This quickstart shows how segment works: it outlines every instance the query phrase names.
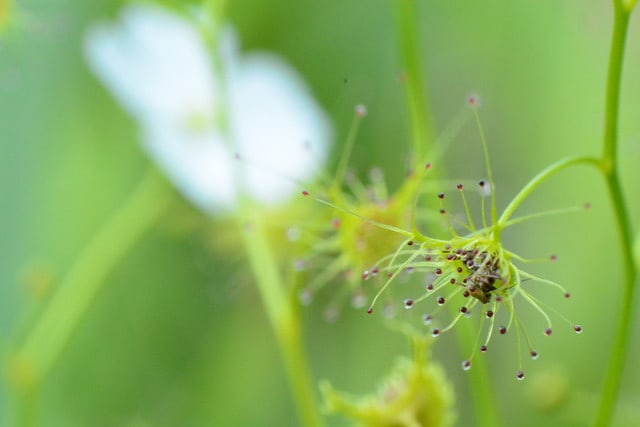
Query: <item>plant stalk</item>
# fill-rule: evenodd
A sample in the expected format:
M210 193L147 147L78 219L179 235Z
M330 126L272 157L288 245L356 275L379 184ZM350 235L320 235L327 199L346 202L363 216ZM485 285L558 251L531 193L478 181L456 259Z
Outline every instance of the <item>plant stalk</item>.
M621 1L614 1L614 19L607 81L603 146L603 170L609 194L613 205L615 219L620 239L624 271L620 308L617 312L616 330L608 367L606 372L599 406L594 423L595 427L603 427L611 425L617 400L629 344L629 335L636 291L637 270L633 259L632 228L625 199L620 185L618 161L618 128L620 91L622 70L629 19L634 2L625 4Z
M146 231L152 226L164 211L170 199L169 187L156 170L150 170L123 204L102 227L75 261L53 296L10 358L8 373L18 399L31 401L27 404L18 402L20 407L37 407L38 390L46 380L50 371L62 354L92 303L102 288L108 275ZM37 415L33 415L22 419L31 419Z
M302 425L309 427L320 427L324 425L316 399L315 388L311 377L306 355L303 346L301 328L301 322L294 304L294 299L287 295L277 263L267 239L266 230L258 214L248 215L251 209L245 205L245 223L241 224L246 251L252 271L268 317L277 339L282 355L285 368Z

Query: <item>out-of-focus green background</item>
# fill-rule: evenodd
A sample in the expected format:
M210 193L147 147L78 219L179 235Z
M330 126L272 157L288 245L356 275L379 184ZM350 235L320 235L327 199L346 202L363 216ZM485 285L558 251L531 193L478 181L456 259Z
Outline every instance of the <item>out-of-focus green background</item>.
M273 337L240 251L231 257L207 243L207 221L177 196L168 214L138 243L112 273L45 385L41 402L42 426L237 426L296 425L297 421ZM0 38L0 343L5 353L37 298L21 278L29 271L52 276L54 287L83 247L139 181L150 163L139 148L137 127L87 69L82 56L82 37L90 23L115 17L122 3L113 1L28 0L17 2ZM540 169L563 156L599 153L611 12L610 0L541 0L536 2L505 0L419 1L421 52L436 129L443 129L451 122L470 92L482 96L481 114L489 142L500 208ZM592 202L591 211L538 221L507 231L506 246L525 256L559 255L558 263L534 267L535 272L570 287L573 297L568 302L548 297L567 317L580 321L586 331L577 337L556 318L557 332L548 339L536 336L541 359L526 363L528 379L516 382L517 356L514 340L499 340L488 355L496 404L506 425L537 426L580 426L591 418L609 352L622 268L617 238L602 181L591 169L577 168L554 177L522 207L525 212ZM238 0L229 2L229 17L238 28L244 50L267 49L279 53L301 72L334 122L337 148L345 138L355 103L365 103L369 110L354 151L352 166L361 176L373 165L383 166L393 187L401 178L409 145L409 120L403 93L391 7L394 0ZM371 392L398 354L409 354L405 341L359 311L346 310L334 325L324 322L320 303L304 310L306 341L316 379L330 379L336 387L356 393ZM640 20L632 19L623 84L620 142L623 179L634 222L640 214L640 83ZM468 125L455 140L446 158L450 177L473 180L485 176L476 129ZM473 426L466 374L459 368L460 358L452 335L443 337L434 350L434 357L444 364L456 391L460 426ZM639 417L640 369L631 356L623 383L617 426L632 426ZM5 386L0 395L0 423L8 425L12 399ZM544 398L559 389L564 399L558 407L544 409ZM640 331L634 318L632 356L640 351ZM332 416L331 425L343 425L344 420ZM539 318L530 316L535 329Z

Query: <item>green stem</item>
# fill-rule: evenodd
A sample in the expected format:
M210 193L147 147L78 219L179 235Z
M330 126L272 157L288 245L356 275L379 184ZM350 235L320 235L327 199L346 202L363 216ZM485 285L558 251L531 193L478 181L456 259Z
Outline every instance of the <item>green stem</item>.
M610 426L616 403L628 348L629 344L629 335L635 299L637 272L633 257L633 251L631 239L632 231L627 212L626 206L617 175L613 174L606 177L607 186L613 203L615 218L620 238L624 269L623 289L620 302L621 306L616 312L618 316L615 328L616 332L608 366L605 377L600 404L594 425L598 427Z
M266 231L258 214L246 217L246 224L241 224L246 252L271 325L275 333L284 361L285 368L298 410L302 424L308 427L318 427L324 424L316 401L315 388L312 381L306 355L303 348L299 316L294 304L294 300L286 294L281 275L266 236ZM249 213L250 208L244 210Z
M505 209L495 226L498 230L504 228L506 224L516 210L529 195L545 181L558 172L578 164L590 164L602 170L602 161L597 158L584 156L561 159L549 166L540 172L525 185Z
M602 391L600 404L594 423L595 427L603 427L611 425L629 344L630 322L633 312L637 271L633 258L632 229L625 200L620 183L617 158L617 135L621 76L629 18L634 2L625 3L619 0L614 2L614 19L607 84L605 121L603 145L603 171L614 209L614 213L620 239L624 268L623 290L621 297L621 306L617 313L616 332Z
M614 7L614 21L609 62L605 107L605 117L603 147L603 158L605 161L605 171L609 172L617 166L617 128L618 122L620 89L622 68L627 31L629 19L629 12L624 9L621 5L616 4Z
M107 276L131 248L158 218L170 201L168 187L156 170L148 172L138 186L124 203L102 227L75 261L70 270L39 317L27 333L23 342L14 355L9 368L11 377L19 395L35 395L35 391L46 379L49 372L60 356L104 283Z
M411 120L413 157L411 163L418 171L427 154L432 153L431 134L431 117L426 99L426 89L420 59L420 54L416 18L418 14L415 4L417 0L394 0L396 25L401 67L406 78L405 85L405 93Z

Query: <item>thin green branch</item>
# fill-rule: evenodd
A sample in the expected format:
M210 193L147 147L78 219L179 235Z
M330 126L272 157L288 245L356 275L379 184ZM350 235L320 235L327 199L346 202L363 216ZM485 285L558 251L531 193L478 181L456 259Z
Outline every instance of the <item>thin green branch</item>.
M9 374L19 395L35 394L34 390L42 384L79 326L83 317L102 288L108 275L146 231L150 228L165 210L171 194L166 183L155 170L150 170L125 202L103 226L78 257L50 301L32 327L10 361Z
M617 165L617 133L619 109L620 87L625 45L630 12L623 7L621 2L615 2L614 9L614 21L610 52L605 105L605 115L603 149L603 156L605 172L609 173Z
M241 224L246 253L269 320L274 331L284 360L284 365L297 407L302 424L307 427L319 427L324 425L316 400L315 391L302 341L301 324L297 311L294 306L294 299L287 295L277 263L267 239L266 231L258 213L252 212L250 207L245 206L245 223Z
M614 210L614 214L620 239L624 271L622 295L620 297L620 308L617 312L616 331L608 367L606 373L599 407L595 418L594 427L604 427L611 425L614 413L629 345L629 335L636 291L637 270L633 258L633 248L631 238L633 231L626 203L619 180L618 160L618 125L620 90L622 70L629 19L635 1L614 0L614 17L606 92L604 136L603 141L603 170Z
M594 426L603 427L611 425L628 350L632 316L635 303L637 271L633 257L633 250L631 238L632 230L620 184L617 175L614 173L607 176L607 185L614 208L614 213L620 239L624 269L622 293L620 297L620 308L615 311L617 315L614 341L610 348L612 349L608 367L606 372L600 404ZM612 171L616 172L616 168Z
M636 292L636 286L637 272L633 257L633 251L631 239L631 228L624 199L617 176L615 174L607 177L607 184L614 208L614 213L619 232L624 266L623 289L620 299L620 309L616 311L618 315L616 322L614 342L610 348L612 349L608 367L606 372L600 404L594 425L598 427L604 427L610 425L613 417L626 357L629 345L629 336Z
M597 158L585 156L581 156L562 159L554 163L543 170L528 182L512 200L500 217L496 225L497 228L504 228L509 220L516 210L529 195L545 181L555 174L574 165L583 164L590 164L602 170L602 161Z

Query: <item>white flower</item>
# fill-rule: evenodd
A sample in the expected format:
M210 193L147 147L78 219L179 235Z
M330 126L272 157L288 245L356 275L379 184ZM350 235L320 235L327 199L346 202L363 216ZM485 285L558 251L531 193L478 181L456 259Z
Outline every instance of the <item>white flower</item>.
M135 5L126 8L122 11L119 23L96 26L89 31L86 42L86 49L89 65L128 112L140 121L152 121L159 118L183 119L194 112L212 117L215 112L215 99L218 95L216 78L206 48L197 29L187 20L150 5Z
M181 192L197 206L210 213L233 210L241 194L266 204L278 203L290 196L298 182L308 180L318 172L326 159L331 133L328 120L297 73L273 54L263 53L242 55L238 52L232 30L223 30L213 58L194 22L153 5L131 5L122 10L119 23L98 25L87 33L85 49L89 66L120 103L141 124L144 147ZM233 160L237 152L244 159L241 163ZM216 62L221 64L220 70L213 67Z

